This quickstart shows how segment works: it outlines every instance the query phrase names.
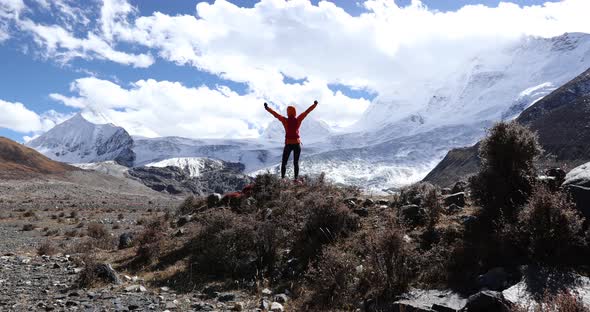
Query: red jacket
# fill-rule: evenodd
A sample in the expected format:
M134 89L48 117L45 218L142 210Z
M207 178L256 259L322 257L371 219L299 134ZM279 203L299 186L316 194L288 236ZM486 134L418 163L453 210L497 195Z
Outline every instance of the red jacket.
M279 120L283 125L285 129L286 133L285 138L285 144L299 144L301 143L299 131L300 126L302 122L305 118L312 110L316 108L317 104L313 104L303 113L296 117L296 111L295 107L291 106L287 106L287 118L279 114L273 110L269 107L266 107L266 110Z

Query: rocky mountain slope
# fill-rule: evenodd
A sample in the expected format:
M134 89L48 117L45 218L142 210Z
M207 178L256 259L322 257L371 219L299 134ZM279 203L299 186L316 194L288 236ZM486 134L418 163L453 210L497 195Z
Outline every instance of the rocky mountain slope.
M66 164L54 161L46 157L34 150L4 137L0 137L0 177L5 179L10 178L22 178L35 176L45 174L58 174L76 170L78 169Z
M571 169L590 160L590 102L590 68L583 73L528 108L515 120L529 127L538 133L539 140L545 151L540 161L541 168L551 166L560 166ZM448 185L468 175L476 172L479 166L478 145L451 150L441 162L426 176L424 180L442 185Z
M129 166L133 165L135 159L135 155L132 149L133 141L131 137L124 128L109 124L97 125L88 121L80 114L76 114L74 117L56 126L42 135L26 143L27 146L33 148L52 159L64 162L73 163L87 163L113 160L122 165Z

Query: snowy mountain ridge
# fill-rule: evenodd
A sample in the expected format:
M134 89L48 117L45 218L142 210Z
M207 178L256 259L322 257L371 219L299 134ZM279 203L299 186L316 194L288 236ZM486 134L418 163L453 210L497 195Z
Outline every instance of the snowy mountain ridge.
M88 121L79 113L51 129L42 135L26 143L27 146L35 149L53 160L69 163L89 163L113 160L120 164L127 166L131 166L135 159L135 155L132 149L133 145L133 140L126 130L111 124L104 124L100 125L94 124Z
M334 133L326 124L311 118L302 124L301 135L304 143L301 164L302 174L327 173L327 177L335 181L378 191L397 187L420 180L439 162L450 149L474 144L484 135L485 129L497 121L515 118L524 110L590 67L590 35L575 33L548 39L527 37L509 46L502 47L475 57L456 69L453 75L446 77L435 77L412 86L399 85L389 94L378 95L358 122L344 132ZM89 162L118 159L133 154L133 161L124 162L129 166L155 165L180 167L192 174L200 172L202 157L243 164L245 172L252 175L264 171L277 172L283 146L284 130L279 122L271 123L258 139L239 140L223 139L191 139L179 137L146 138L125 136L125 131L112 125L94 125L77 116L26 144L51 158L67 162Z

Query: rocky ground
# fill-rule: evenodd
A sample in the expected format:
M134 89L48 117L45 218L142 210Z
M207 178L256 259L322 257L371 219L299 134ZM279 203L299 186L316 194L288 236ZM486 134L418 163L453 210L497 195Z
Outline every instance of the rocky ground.
M150 283L150 276L143 276L139 273L127 271L122 264L130 254L116 249L120 234L140 232L147 220L174 211L184 198L162 195L132 181L111 178L105 175L97 177L94 173L74 172L60 178L8 181L0 181L0 311L209 311L254 310L262 304L269 308L275 299L270 291L266 291L267 298L253 297L239 291L225 292L214 287L206 288L205 293L196 291L178 293L167 287L159 287ZM121 282L88 288L79 287L77 282L83 267L83 255L88 254L83 244L87 239L90 224L98 224L106 229L114 245L111 251L92 251L101 262L111 263ZM38 253L43 244L51 245L54 249L49 256ZM89 179L93 179L92 183L83 183Z

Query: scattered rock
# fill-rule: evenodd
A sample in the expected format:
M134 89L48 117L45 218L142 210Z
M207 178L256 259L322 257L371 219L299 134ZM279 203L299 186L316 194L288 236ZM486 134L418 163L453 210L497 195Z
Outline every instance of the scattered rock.
M460 181L456 182L451 190L451 194L459 193L461 192L465 192L467 188L468 184L466 181Z
M222 195L218 193L212 193L214 194L210 194L207 198L207 204L209 208L216 207L220 202L222 198Z
M458 212L462 210L462 207L459 207L459 206L455 204L451 204L451 205L447 207L447 212L453 214L451 213L455 213Z
M453 204L454 204L460 207L464 207L465 205L465 193L463 192L459 192L457 193L456 193L444 196L443 198L445 205L449 206Z
M116 272L109 263L100 263L93 266L92 267L93 271L94 270L93 274L95 274L97 278L101 280L106 283L117 284L117 285L122 283L119 277Z
M368 198L364 201L363 206L364 207L370 207L375 205L375 203L372 199Z
M218 301L222 302L235 301L236 297L236 295L232 293L223 293L218 296Z
M285 303L288 301L288 296L284 294L279 294L274 297L274 301L280 303L284 304Z
M145 292L148 290L142 285L131 285L125 288L126 293L127 292Z
M264 288L261 293L262 293L263 296L270 296L272 295L272 291L270 289L266 288Z
M119 237L119 242L118 249L124 249L129 248L132 246L133 242L133 234L128 232L124 233L122 233Z
M179 217L176 223L178 227L181 227L185 225L191 221L192 217L190 215L187 215Z
M284 310L284 309L283 305L277 302L273 302L270 307L270 311L275 312L283 312Z
M363 208L359 208L353 209L353 212L358 215L362 217L368 217L369 213L368 209L365 207Z
M270 308L270 303L269 301L265 299L261 299L260 301L260 305L259 308L265 311L269 310Z

